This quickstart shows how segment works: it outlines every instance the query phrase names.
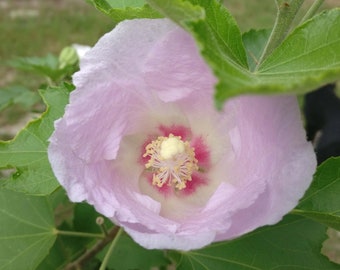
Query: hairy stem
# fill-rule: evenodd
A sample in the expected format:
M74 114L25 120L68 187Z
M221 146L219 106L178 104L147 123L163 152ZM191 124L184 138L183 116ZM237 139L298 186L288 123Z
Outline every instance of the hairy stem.
M121 227L120 229L116 235L116 236L113 240L105 256L99 269L100 270L105 270L110 257L113 250L117 243L119 238L123 232L123 230Z
M98 238L104 238L104 235L102 234L87 233L83 232L66 231L65 231L55 230L55 234L60 235L70 236L77 237L81 237Z
M316 0L312 5L305 15L302 19L301 22L302 23L311 18L314 16L322 4L323 4L324 0Z
M297 13L304 1L305 0L289 0L285 1L281 0L276 0L278 11L275 23L272 31L264 50L257 65L256 71L260 65L267 56L271 54L274 49L279 46L288 33L291 25Z
M100 240L93 246L89 249L82 255L74 261L66 265L67 266L63 269L66 270L75 270L82 269L82 266L84 266L86 262L87 262L103 249L106 245L115 239L119 232L120 235L121 233L120 227L117 226L113 228L108 232L107 236Z

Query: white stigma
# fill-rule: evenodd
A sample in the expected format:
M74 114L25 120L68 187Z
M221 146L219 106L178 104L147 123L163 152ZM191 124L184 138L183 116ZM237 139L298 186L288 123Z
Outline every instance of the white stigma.
M169 137L162 141L160 148L160 156L165 160L174 158L175 156L184 152L185 151L185 147L184 142L177 137Z

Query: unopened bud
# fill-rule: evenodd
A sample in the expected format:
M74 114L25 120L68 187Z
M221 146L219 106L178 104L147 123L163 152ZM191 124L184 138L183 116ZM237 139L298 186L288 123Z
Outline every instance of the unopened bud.
M72 46L68 46L68 47L63 48L59 56L59 68L62 69L67 66L71 66L77 64L77 63L79 60L78 55L76 51Z

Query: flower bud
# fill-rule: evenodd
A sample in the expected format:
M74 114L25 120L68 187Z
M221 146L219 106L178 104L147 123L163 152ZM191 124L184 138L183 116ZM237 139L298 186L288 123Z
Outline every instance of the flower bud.
M66 67L67 66L71 66L77 64L79 60L78 55L75 49L71 46L66 46L68 47L63 48L60 54L59 55L59 68L62 69Z

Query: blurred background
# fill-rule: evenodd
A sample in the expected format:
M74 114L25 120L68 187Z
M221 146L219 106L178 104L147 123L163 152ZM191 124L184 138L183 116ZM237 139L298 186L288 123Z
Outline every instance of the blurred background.
M39 77L35 77L30 74L18 72L14 69L6 66L6 62L16 56L44 56L48 53L59 54L62 48L73 43L77 43L93 45L98 38L113 27L111 20L91 6L84 0L0 0L0 57L1 61L0 70L0 87L12 83L23 83L29 87L35 87L39 86Z

